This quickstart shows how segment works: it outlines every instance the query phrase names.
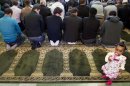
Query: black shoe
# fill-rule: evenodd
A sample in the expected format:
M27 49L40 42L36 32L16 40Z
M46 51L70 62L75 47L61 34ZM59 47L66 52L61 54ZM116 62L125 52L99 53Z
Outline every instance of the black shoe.
M32 46L31 49L34 50L36 49L36 43L34 42L32 42L31 45Z
M37 48L41 47L41 43L39 41L37 44Z

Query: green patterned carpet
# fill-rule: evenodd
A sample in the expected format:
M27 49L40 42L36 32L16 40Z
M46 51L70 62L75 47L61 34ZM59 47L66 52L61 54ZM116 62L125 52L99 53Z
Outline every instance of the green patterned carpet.
M102 71L101 70L101 66L106 63L105 62L104 60L106 53L114 50L114 48L101 46L86 46L81 44L81 43L74 45L60 44L60 46L58 47L51 47L48 43L44 43L41 48L40 48L36 50L31 50L29 43L26 43L24 44L20 47L16 48L16 50L12 51L6 51L5 46L6 45L2 42L0 42L1 47L0 48L0 82L48 82L87 82L106 81L101 78ZM128 50L124 55L127 56L126 69L115 81L124 81L122 82L130 81L130 47L129 42L127 42ZM122 36L123 40L128 40L125 36ZM122 33L125 34L127 33ZM1 41L1 36L0 39Z

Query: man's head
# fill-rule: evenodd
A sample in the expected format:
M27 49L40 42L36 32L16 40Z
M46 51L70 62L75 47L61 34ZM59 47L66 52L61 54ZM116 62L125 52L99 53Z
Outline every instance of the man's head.
M77 16L78 14L78 9L75 7L74 7L69 10L69 11L71 15L73 15Z
M13 5L18 6L18 0L13 0L12 3Z
M57 7L56 7L53 12L54 15L61 15L61 14L63 10L61 8Z
M24 4L27 6L31 5L30 4L30 0L24 0Z
M5 15L6 15L11 17L13 13L12 9L8 8L7 7L4 11Z
M32 11L33 11L39 14L40 10L40 5L39 4L35 4L32 9Z
M96 13L97 15L97 10L94 8L90 8L89 14L91 17L95 17Z
M117 15L116 11L111 11L109 14L109 16L116 16Z
M83 3L83 5L87 2L84 0L79 0L79 4L82 5Z
M46 0L40 0L40 4L46 6Z

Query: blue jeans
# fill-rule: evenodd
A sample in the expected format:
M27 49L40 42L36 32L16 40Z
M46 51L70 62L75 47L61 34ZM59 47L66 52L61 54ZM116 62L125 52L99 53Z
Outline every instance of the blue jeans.
M43 35L36 37L29 37L27 38L31 41L30 42L34 41L42 43L45 39L45 36Z
M33 49L40 47L41 47L41 45L45 39L45 36L43 35L36 37L28 37L29 41L30 40L32 46L32 50Z
M5 43L11 46L15 45L16 43L18 47L19 46L25 41L25 37L23 37L20 35L18 35L16 41L12 42L7 42Z

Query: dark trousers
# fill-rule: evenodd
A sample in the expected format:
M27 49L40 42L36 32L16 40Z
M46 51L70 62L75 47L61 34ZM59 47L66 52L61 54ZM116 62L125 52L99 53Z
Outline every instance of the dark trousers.
M15 45L16 43L18 47L19 46L25 41L25 37L23 37L20 35L18 35L16 41L12 42L7 42L5 43L11 46Z

